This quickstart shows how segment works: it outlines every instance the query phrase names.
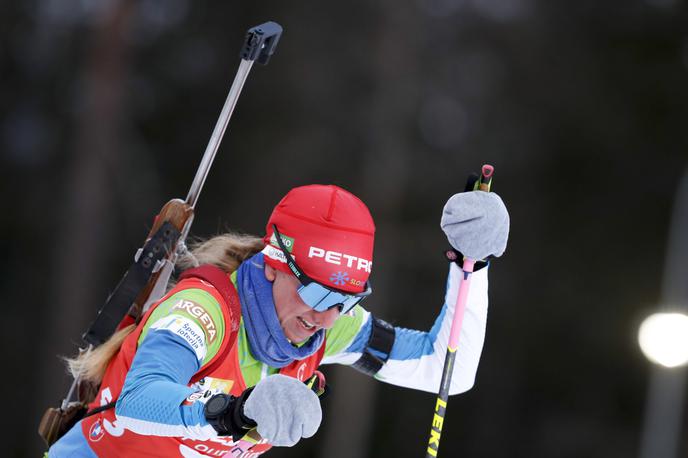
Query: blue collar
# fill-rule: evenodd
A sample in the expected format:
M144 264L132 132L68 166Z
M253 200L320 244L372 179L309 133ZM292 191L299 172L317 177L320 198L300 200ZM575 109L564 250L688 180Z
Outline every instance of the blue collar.
M324 339L324 329L320 330L314 334L302 345L298 347L291 344L284 334L278 318L273 300L272 289L272 283L266 279L264 272L264 256L261 252L242 263L237 271L237 288L240 299L244 323L251 352L255 358L271 367L278 368L284 367L296 360L302 360L316 352L322 344Z

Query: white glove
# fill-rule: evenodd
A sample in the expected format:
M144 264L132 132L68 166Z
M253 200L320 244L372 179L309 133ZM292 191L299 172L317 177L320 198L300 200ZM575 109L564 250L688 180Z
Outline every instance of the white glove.
M441 226L447 237L450 244L457 250L470 259L481 260L491 256L498 257L502 255L505 250L508 237L510 220L508 212L501 198L495 193L490 193L482 191L473 191L456 194L449 199L445 205L441 220Z
M244 407L244 414L256 422L258 433L272 445L290 447L296 444L302 437L307 438L313 436L317 431L322 419L322 414L320 401L316 394L302 382L294 378L278 374L266 377L257 384L246 401Z

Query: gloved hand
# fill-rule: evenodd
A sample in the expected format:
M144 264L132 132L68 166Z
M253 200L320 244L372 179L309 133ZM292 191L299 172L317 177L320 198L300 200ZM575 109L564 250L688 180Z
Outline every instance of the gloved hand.
M507 242L509 229L509 215L503 202L497 194L480 191L474 191L455 194L445 204L441 220L441 227L447 236L449 243L466 257L476 260L481 260L491 256L500 257L505 250Z
M294 378L279 374L275 374L264 379L257 384L246 401L244 407L244 414L256 422L258 433L274 446L293 446L302 438L312 437L318 429L322 419L322 413L319 399L315 393L302 382Z

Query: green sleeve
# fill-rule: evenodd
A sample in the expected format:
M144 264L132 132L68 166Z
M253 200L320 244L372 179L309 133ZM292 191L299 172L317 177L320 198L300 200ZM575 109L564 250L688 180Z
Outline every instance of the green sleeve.
M351 343L360 330L368 313L358 304L351 312L341 316L337 319L333 327L326 331L326 342L325 357L335 355L346 349Z
M201 365L207 364L218 352L224 337L225 327L224 319L220 305L210 293L201 289L185 289L176 293L157 306L148 319L139 338L138 344L140 345L154 324L165 318L174 316L189 319L202 330L206 353Z

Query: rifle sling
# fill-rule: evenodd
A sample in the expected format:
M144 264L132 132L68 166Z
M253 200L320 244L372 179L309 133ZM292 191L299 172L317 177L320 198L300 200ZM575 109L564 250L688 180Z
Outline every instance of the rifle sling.
M167 220L144 245L136 259L101 309L94 321L83 335L83 339L88 343L97 346L107 340L113 333L140 293L146 286L154 272L154 267L174 249L181 233Z
M88 411L83 415L82 419L86 418L101 412L115 407L116 405L117 400L115 400L109 403L92 409Z

